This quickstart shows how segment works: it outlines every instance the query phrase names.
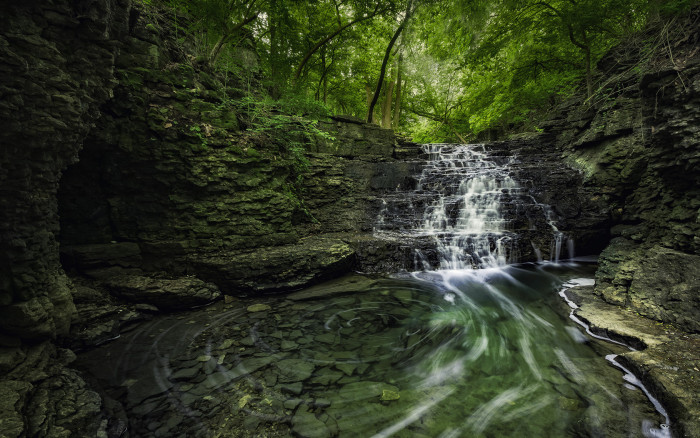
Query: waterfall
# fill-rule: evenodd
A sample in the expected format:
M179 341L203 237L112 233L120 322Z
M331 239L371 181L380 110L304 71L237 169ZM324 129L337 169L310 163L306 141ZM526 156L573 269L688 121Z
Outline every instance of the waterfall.
M498 267L518 261L520 235L537 229L531 217L538 214L540 226L547 227L551 237L550 260L558 263L565 236L555 227L555 215L548 206L537 203L511 176L510 166L515 161L515 157L491 154L484 145L429 144L422 146L429 159L418 178L415 192L393 194L382 200L382 207L375 228L378 234L397 234L414 242L414 267L423 270L441 269L446 270ZM531 245L536 254L540 252L536 245L526 240L528 249ZM573 242L569 246L573 250Z

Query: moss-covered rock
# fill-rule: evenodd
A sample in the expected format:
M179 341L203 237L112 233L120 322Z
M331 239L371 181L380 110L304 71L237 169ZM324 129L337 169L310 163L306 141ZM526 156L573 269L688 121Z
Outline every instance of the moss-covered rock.
M340 240L323 237L307 237L294 244L272 247L263 247L246 253L232 252L222 252L215 255L192 257L189 262L200 277L216 284L227 294L242 294L266 292L289 291L348 272L354 261L354 251L348 244Z
M620 238L615 240L601 255L600 266L596 274L596 293L608 302L626 307L648 318L671 323L682 329L693 332L700 332L700 322L697 317L700 312L700 256L688 254L657 245L651 247L640 246L629 240Z

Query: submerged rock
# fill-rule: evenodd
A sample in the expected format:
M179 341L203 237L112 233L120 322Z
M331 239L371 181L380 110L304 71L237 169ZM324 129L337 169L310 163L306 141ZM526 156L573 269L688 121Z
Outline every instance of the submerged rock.
M252 313L257 312L259 312L271 310L270 306L266 304L258 303L260 304L255 304L247 307L247 311Z
M311 376L316 367L314 364L302 359L286 359L276 363L279 374L278 381L281 383L291 383L304 381Z
M318 419L314 413L309 411L304 407L299 407L292 420L292 429L294 433L300 437L307 438L327 438L333 436L325 423Z

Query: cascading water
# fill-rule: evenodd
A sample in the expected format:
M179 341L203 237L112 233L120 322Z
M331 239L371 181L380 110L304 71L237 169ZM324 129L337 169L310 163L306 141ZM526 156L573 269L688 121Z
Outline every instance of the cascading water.
M461 269L473 267L491 267L505 265L508 261L507 245L511 237L506 231L506 223L501 210L501 203L504 196L513 196L519 189L517 183L506 172L506 165L497 163L488 157L483 148L441 145L425 145L431 159L423 171L417 189L436 199L424 210L422 223L418 233L435 237L440 258L440 269Z
M415 268L424 270L441 269L446 270L497 267L518 261L520 236L535 229L535 216L547 228L551 241L551 261L558 261L564 237L555 227L553 211L547 206L537 203L510 175L510 165L514 162L514 157L492 156L483 145L428 144L423 147L429 158L419 178L414 192L390 194L385 200L375 229L378 235L398 233L400 238L418 241L431 241L432 245L415 244ZM539 249L533 242L533 249L537 258L541 258ZM425 252L436 251L436 257Z

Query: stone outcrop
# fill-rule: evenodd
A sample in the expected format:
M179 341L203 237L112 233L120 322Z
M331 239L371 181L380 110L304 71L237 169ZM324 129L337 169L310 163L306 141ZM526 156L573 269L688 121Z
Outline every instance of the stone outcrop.
M700 401L697 397L700 387L700 382L697 378L697 364L700 359L700 335L686 333L668 324L661 324L614 305L605 302L593 294L593 286L577 286L569 289L565 292L569 300L581 306L575 310L576 317L588 324L594 334L633 346L636 350L623 353L615 359L639 377L651 392L673 416L671 427L676 437L700 437Z
M71 436L97 433L105 430L107 422L102 420L100 399L68 365L74 357L71 351L58 349L46 340L68 335L72 318L77 314L71 294L75 291L60 265L57 239L58 221L56 195L62 171L77 159L82 142L100 115L99 106L110 97L115 78L113 73L114 59L128 26L130 5L126 0L95 0L63 1L48 2L4 1L0 6L0 118L3 122L0 134L0 326L0 391L3 395L0 417L2 436Z
M212 283L227 294L263 293L294 289L350 270L356 263L357 233L370 231L380 207L379 195L408 183L420 162L394 159L394 152L400 146L402 157L418 156L419 150L408 142L399 143L393 132L347 117L333 117L318 124L329 136L318 138L305 154L293 149L271 132L257 133L250 125L250 108L238 103L243 94L233 85L225 86L218 77L186 56L170 41L174 40L168 22L139 8L132 13L130 32L116 61L114 97L103 106L101 119L85 140L79 162L67 169L58 193L61 227L62 259L66 268L80 275L97 268L136 268L153 272L165 272L169 279L192 275ZM135 300L137 295L120 293L119 297L163 308L152 300ZM118 291L106 284L105 290Z
M602 89L588 101L573 99L562 106L557 116L546 124L546 132L569 166L580 170L581 178L575 189L581 210L599 217L613 240L601 255L596 292L609 302L628 307L650 318L675 324L686 330L700 332L700 323L697 319L700 281L697 270L700 240L700 66L698 14L697 8L689 17L677 19L666 28L672 30L670 36L654 28L610 52L600 63ZM644 59L639 58L638 45L646 43L656 46L660 38L667 38L661 48Z
M0 237L4 249L0 266L0 329L13 336L36 339L52 337L59 333L67 333L74 310L70 296L70 285L63 273L59 262L56 235L58 228L56 193L62 170L76 160L83 140L99 115L98 106L109 98L114 81L113 66L118 40L127 29L128 1L89 1L75 2L60 1L49 4L9 1L0 6L0 77L2 97L0 104L0 117L4 122L0 134L2 170L0 174Z

